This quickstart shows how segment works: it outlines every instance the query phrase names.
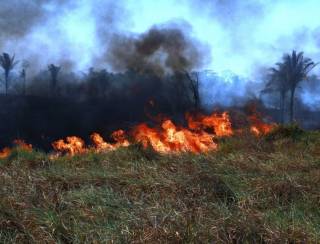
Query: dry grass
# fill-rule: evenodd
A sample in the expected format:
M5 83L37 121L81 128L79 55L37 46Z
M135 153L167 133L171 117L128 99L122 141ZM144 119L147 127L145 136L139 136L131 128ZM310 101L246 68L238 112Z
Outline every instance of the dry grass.
M320 193L320 134L316 132L303 132L291 127L281 129L264 138L256 138L250 135L221 139L219 151L204 155L161 156L151 151L143 151L138 145L106 154L97 154L91 153L72 158L66 157L50 160L47 155L35 151L31 152L17 150L7 159L0 162L0 243L201 243L215 242L222 243L290 243L294 242L315 243L320 241Z

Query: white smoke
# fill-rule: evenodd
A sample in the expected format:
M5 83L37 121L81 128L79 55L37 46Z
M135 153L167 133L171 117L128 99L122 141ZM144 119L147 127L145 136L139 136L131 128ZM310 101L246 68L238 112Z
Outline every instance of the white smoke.
M243 91L248 80L259 80L263 68L271 66L280 60L283 54L292 50L304 51L306 56L320 62L320 24L318 20L320 5L320 0L217 0L161 0L157 1L143 0L121 0L117 1L107 0L80 0L76 1L66 0L1 0L0 5L0 13L2 17L0 21L0 51L14 53L19 60L27 59L31 64L30 69L38 70L44 68L50 63L55 63L63 66L65 70L84 70L92 66L101 67L109 67L103 56L108 46L108 41L114 33L127 33L138 34L146 31L152 26L172 21L182 20L189 23L189 34L209 46L212 58L203 68L213 70L220 73L225 70L229 70L236 74L248 78L236 81L236 85L227 85L230 96L239 96L239 91ZM320 100L304 94L303 99L318 101ZM320 71L319 67L314 70L317 75ZM211 97L215 96L219 96L211 93Z

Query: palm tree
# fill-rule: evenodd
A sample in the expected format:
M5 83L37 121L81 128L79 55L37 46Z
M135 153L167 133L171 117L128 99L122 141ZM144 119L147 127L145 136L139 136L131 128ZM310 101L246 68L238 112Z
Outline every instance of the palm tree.
M11 71L15 66L18 62L17 60L15 63L14 58L15 60L15 56L14 54L11 58L10 55L7 53L3 53L0 57L0 64L4 71L5 85L5 92L6 96L8 94L9 82L9 75Z
M52 64L48 66L48 69L51 75L51 91L54 96L56 93L57 79L59 72L61 69L61 67L57 66L56 66L53 64Z
M306 79L308 74L317 64L313 62L310 58L305 58L303 52L301 52L297 53L294 49L291 54L285 54L283 57L282 68L285 76L288 83L290 94L290 112L289 114L290 118L290 122L293 122L294 116L294 100L296 88L297 88L299 83Z
M268 75L268 81L266 85L264 90L262 90L263 93L278 92L279 94L280 108L281 118L280 118L282 125L284 122L285 106L286 96L289 89L289 86L287 81L286 76L285 70L282 63L276 63L277 68L276 66L270 69L270 73Z

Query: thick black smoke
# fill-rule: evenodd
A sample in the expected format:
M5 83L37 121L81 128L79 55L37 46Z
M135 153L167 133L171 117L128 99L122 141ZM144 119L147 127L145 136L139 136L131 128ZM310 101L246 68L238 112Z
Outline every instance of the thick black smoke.
M46 1L40 0L36 0L32 1L28 0L13 0L11 1L1 1L0 6L0 33L1 41L6 41L10 38L19 38L27 34L30 30L36 24L44 17L45 13L41 5Z
M131 70L140 73L155 73L159 75L166 74L172 74L176 72L189 71L193 69L200 68L203 63L206 59L205 48L201 43L191 38L189 33L185 33L181 28L174 26L167 25L165 26L155 26L145 33L137 36L116 35L112 38L107 51L107 62L111 65L112 69L118 71Z

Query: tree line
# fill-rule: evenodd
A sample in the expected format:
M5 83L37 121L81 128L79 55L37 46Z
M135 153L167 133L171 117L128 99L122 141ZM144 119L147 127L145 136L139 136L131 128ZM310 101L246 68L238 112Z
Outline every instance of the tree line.
M112 81L117 81L113 83L128 83L131 88L131 92L134 93L137 86L145 86L149 83L153 84L150 80L154 82L153 88L145 88L144 95L147 96L150 91L154 92L154 87L159 90L163 89L161 94L158 90L156 95L160 100L165 97L175 104L178 110L184 111L189 109L200 110L201 104L199 89L199 77L197 72L180 71L169 77L159 79L152 74L138 74L130 69L123 74L113 74L103 70L97 71L90 67L88 73L84 73L84 79L88 82L75 84L69 83L65 83L64 92L77 93L81 94L84 90L88 97L104 98L108 95L115 95L108 93L108 90L114 90L114 84L112 89ZM304 56L304 52L297 52L294 50L290 53L284 54L280 62L276 63L275 66L270 68L267 77L265 87L261 93L278 94L280 117L280 122L285 123L285 116L288 112L289 118L289 122L294 122L295 97L298 86L301 82L306 81L311 70L315 68L317 64L309 58ZM10 77L11 71L15 68L18 63L13 54L12 56L7 53L3 53L0 57L0 65L4 72L5 95L8 95L8 91L10 86ZM49 83L49 93L52 97L56 97L63 92L59 88L59 78L61 67L53 64L49 64L47 70L50 76ZM20 74L20 78L22 82L21 94L26 95L27 70L30 64L24 60ZM35 77L34 81L44 78ZM127 92L121 91L124 95ZM164 94L171 90L169 94Z
M15 55L11 56L7 53L3 53L0 57L0 64L4 72L5 94L6 95L8 95L8 92L10 84L10 74L11 72L19 62L15 60ZM57 85L58 75L60 71L61 67L57 66L53 64L49 64L51 65L48 65L48 71L50 72L51 76L51 80L50 87L52 94L55 94ZM28 66L29 68L29 63L25 60L22 64L22 68L20 72L20 77L22 80L23 87L22 90L22 94L25 95L26 93L27 70Z
M104 69L98 70L92 67L87 71L76 74L72 72L62 72L62 67L58 65L52 64L48 65L47 69L28 76L29 63L24 61L21 66L21 70L18 76L14 76L12 71L16 68L18 61L15 60L15 55L11 56L4 52L0 57L0 65L4 71L5 95L12 94L46 97L51 97L56 100L62 100L66 98L73 102L80 102L101 104L103 103L111 105L120 101L124 105L126 104L135 105L142 108L152 100L156 104L159 113L178 114L183 114L190 109L195 110L200 110L199 77L197 72L191 72L184 70L177 71L173 74L160 76L152 71L143 73L133 70L129 70L119 73L111 73ZM18 84L18 88L13 86Z

